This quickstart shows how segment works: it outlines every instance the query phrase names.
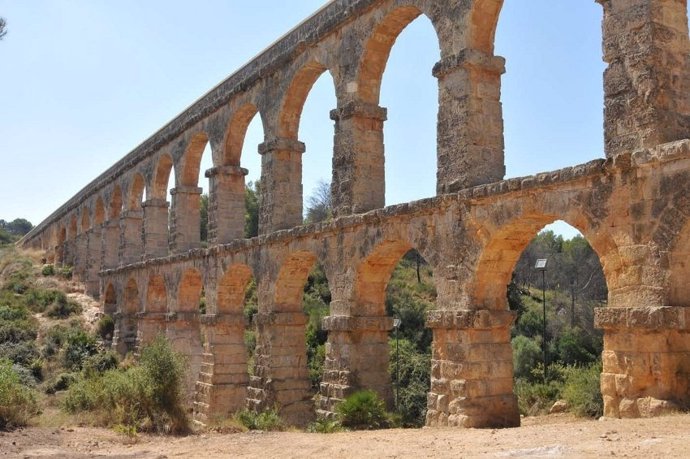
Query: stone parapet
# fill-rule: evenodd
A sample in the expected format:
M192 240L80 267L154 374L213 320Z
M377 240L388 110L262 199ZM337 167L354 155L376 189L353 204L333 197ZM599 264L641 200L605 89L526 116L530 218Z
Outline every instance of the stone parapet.
M341 107L331 110L330 115L331 120L336 121L340 121L350 119L356 117L374 120L384 122L388 119L387 114L387 109L378 105L360 101L351 101Z

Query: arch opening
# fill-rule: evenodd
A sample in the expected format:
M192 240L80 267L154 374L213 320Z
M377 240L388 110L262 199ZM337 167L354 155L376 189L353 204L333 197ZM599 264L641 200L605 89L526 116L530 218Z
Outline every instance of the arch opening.
M370 345L379 348L377 365L381 370L365 376L360 382L364 387L374 389L401 413L403 425L412 427L425 425L427 405L427 394L430 390L432 333L426 326L426 314L436 306L436 289L432 268L418 250L406 241L391 241L381 245L363 262L358 270L356 290L357 304L357 315L385 316L393 318L393 329L379 336L369 336Z
M286 96L281 114L280 125L281 136L294 140L300 140L305 144L306 150L302 157L302 205L305 223L313 223L326 220L331 217L331 191L333 146L333 135L328 135L333 129L333 124L330 118L330 111L338 105L332 74L325 66L317 62L310 62L298 71Z
M497 55L505 56L507 72L502 76L501 91L504 126L506 177L519 177L579 164L604 156L603 119L604 110L603 75L606 65L602 59L602 8L594 2L573 8L570 3L535 0L527 11L519 2L505 2L501 10L501 1L485 0L476 7L476 40L480 49L493 50L494 35ZM558 154L553 153L556 144ZM483 16L491 19L482 21Z
M376 26L367 45L361 65L358 84L360 97L363 101L385 107L388 111L383 130L385 141L385 204L390 205L408 202L436 195L438 84L431 71L440 58L440 47L438 35L430 19L414 6L406 6L395 9Z
M604 272L597 254L584 236L571 226L571 237L558 234L546 227L527 243L514 241L518 257L509 273L508 286L504 293L508 307L518 315L511 331L514 389L522 415L545 414L558 399L567 399L570 410L595 417L603 415L603 402L598 381L602 371L603 331L594 328L594 310L607 304L608 291ZM536 397L535 387L547 385L553 389ZM503 255L509 259L514 257L514 252L504 246ZM590 400L586 403L574 395L577 390L580 396L585 394ZM498 282L495 275L489 282ZM591 382L582 386L582 380Z

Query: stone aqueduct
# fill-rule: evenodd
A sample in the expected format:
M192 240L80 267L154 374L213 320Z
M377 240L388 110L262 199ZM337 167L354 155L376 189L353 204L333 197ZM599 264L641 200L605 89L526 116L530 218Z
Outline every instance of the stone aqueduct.
M494 55L494 34L503 0L334 0L211 91L83 189L24 238L23 246L44 249L55 263L73 265L75 274L118 320L114 346L124 353L162 331L189 357L196 418L201 421L245 407L279 407L285 417L300 423L317 412L325 416L348 392L368 387L390 397L387 336L393 325L384 308L385 287L395 265L408 250L415 247L432 266L439 299L426 324L433 330L432 376L429 389L427 424L478 427L520 425L514 392L510 328L515 316L507 308L506 287L517 259L535 233L553 220L565 220L581 231L599 255L609 289L608 306L597 311L597 325L605 331L601 386L607 417L649 416L668 406L688 407L690 399L690 140L690 48L685 0L602 0L605 102L605 159L536 176L504 180L503 125L499 90L505 59ZM384 109L378 105L381 80L391 47L399 33L421 13L430 19L438 35L442 59L433 70L439 85L437 197L384 209ZM335 218L327 223L302 226L301 160L305 147L298 139L301 109L312 85L325 70L333 75L338 103L330 115L335 124L332 188ZM309 271L318 262L324 267L331 290L326 367L317 402L311 399L306 363L302 293ZM260 237L243 240L245 171L239 161L247 126L256 113L263 122ZM255 376L248 376L242 310L245 288L252 276L257 282L259 306ZM199 248L199 156L210 141L215 167L205 172L210 181L210 247ZM165 199L170 171L176 177L170 206ZM202 288L208 305L205 315L198 308Z

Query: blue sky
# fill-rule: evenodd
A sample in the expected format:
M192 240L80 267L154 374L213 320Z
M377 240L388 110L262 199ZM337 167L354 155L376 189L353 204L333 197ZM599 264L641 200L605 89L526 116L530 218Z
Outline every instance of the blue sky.
M0 219L27 218L36 225L81 188L251 58L325 3L321 0L280 1L276 0L198 0L194 2L151 0L0 0L0 16L7 18L9 33L0 44L0 97L2 108L0 112ZM603 156L603 105L601 43L601 7L593 1L506 0L497 31L496 53L508 59L503 84L507 177L527 175L585 162ZM381 104L390 110L385 129L386 150L387 205L434 195L437 84L430 71L439 56L437 39L430 22L422 16L404 30L394 48L383 81ZM332 81L327 73L319 79L306 103L299 138L308 145L304 160L304 191L307 198L319 180L330 180L333 127L327 113L336 105ZM258 179L260 160L255 148L263 137L257 117L250 129L241 161L250 171L249 179ZM210 167L210 155L205 155L201 170ZM208 188L204 178L199 185Z

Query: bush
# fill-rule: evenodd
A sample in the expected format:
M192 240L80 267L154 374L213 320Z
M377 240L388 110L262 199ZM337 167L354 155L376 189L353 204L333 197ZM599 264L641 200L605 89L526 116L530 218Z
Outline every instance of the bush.
M427 404L427 394L429 390L430 379L431 357L430 353L419 351L416 345L405 339L399 339L398 344L398 355L396 359L395 340L389 340L390 350L389 372L398 392L397 413L400 417L400 424L406 427L422 427L425 423ZM396 380L396 364L399 364L399 381Z
M83 330L73 330L66 336L63 360L63 364L66 369L74 371L78 371L82 369L85 360L90 357L98 353L97 343L94 338Z
M143 348L139 364L126 369L111 369L101 374L95 371L85 371L83 377L70 387L63 403L63 408L69 412L91 411L99 415L100 421L103 425L111 426L120 425L138 430L150 430L169 433L183 433L188 431L189 423L183 404L181 392L184 375L184 363L180 356L173 352L168 342L162 336L158 336L152 343ZM107 362L109 358L105 357L100 362ZM99 359L88 359L84 363L93 361Z
M373 390L363 390L354 393L348 397L335 408L340 418L341 424L345 427L357 430L368 430L388 427L388 417L385 408L385 403Z
M109 340L113 338L115 327L115 323L113 318L110 315L106 314L99 319L96 328L96 334L104 340Z
M319 419L308 426L307 430L311 433L333 433L342 432L344 429L340 422L337 420L323 419Z
M41 272L43 276L54 276L55 274L55 270L54 265L50 264L49 264L42 266L42 270Z
M77 314L81 312L81 306L75 302L67 299L63 294L64 302L61 299L54 302L48 307L45 313L48 317L55 319L64 319L68 317L73 314Z
M22 342L7 342L0 344L0 359L7 360L15 364L21 365L30 369L33 363L41 357L34 343L35 342L25 341Z
M269 410L258 413L247 409L243 409L235 414L235 420L249 430L278 431L285 430L285 425L279 416L276 410Z
M14 343L16 344L28 341L32 341L36 339L37 335L37 328L33 320L6 321L0 320L0 345L4 343Z
M599 417L603 415L603 400L600 388L600 378L602 370L601 362L597 362L584 367L571 367L565 370L566 379L563 391L563 397L568 403L570 410L580 416Z
M30 418L39 413L38 406L34 392L20 383L20 379L16 372L14 371L10 362L0 360L0 430L23 426L27 425Z
M58 375L46 385L44 389L47 394L53 394L57 392L66 390L73 384L78 380L78 375L74 373L62 373Z
M515 378L520 378L530 381L534 381L532 372L543 360L543 355L539 343L535 340L526 336L521 335L512 339L514 374Z
M99 353L88 357L83 361L83 371L88 375L102 374L112 369L116 369L118 365L118 359L117 354L113 351L108 351L103 353Z

